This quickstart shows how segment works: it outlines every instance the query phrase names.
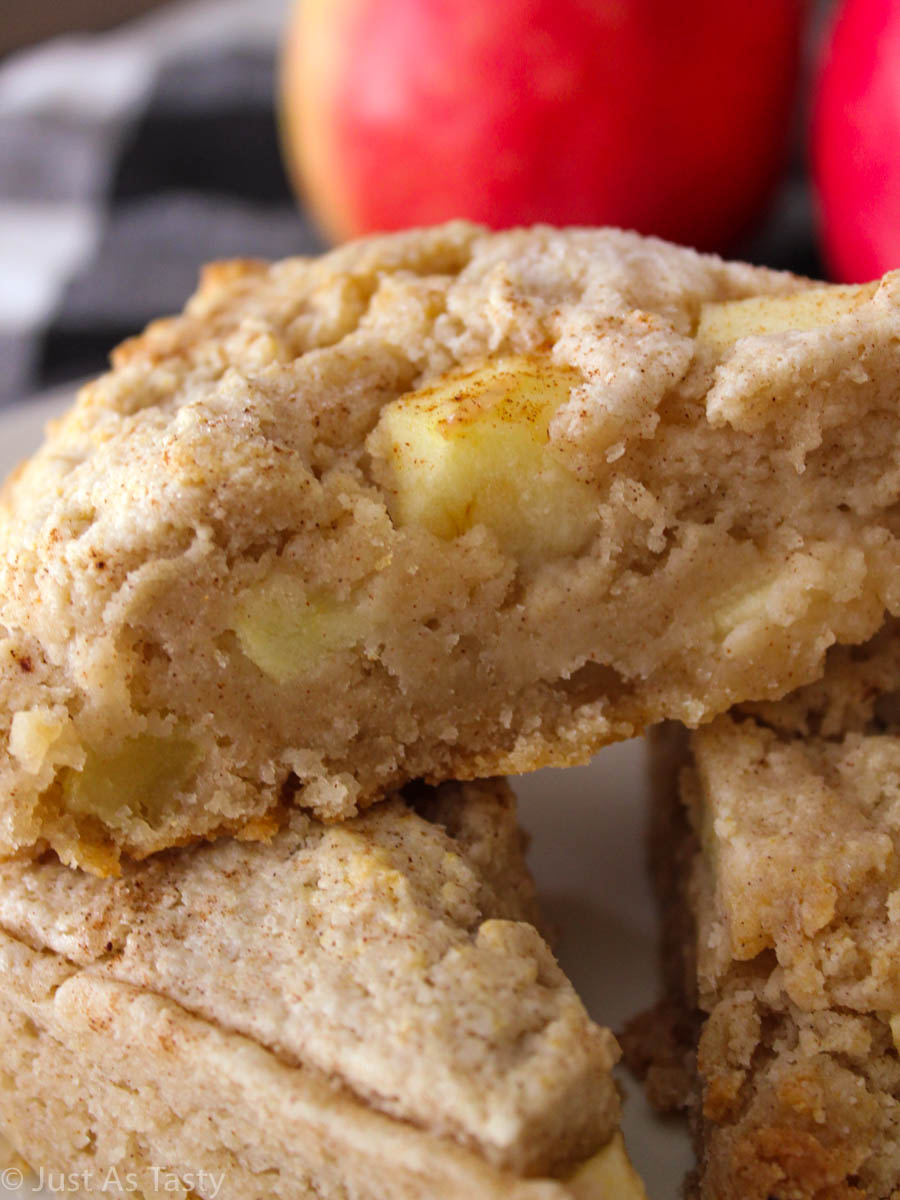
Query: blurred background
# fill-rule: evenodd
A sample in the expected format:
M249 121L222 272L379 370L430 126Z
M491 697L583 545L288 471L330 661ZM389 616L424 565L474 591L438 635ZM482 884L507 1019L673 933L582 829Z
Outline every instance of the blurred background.
M167 3L144 0L33 0L27 5L16 3L2 25L6 51L0 62L0 401L10 401L52 384L102 370L110 347L157 315L178 309L195 284L199 264L214 257L276 256L320 250L323 244L297 208L281 163L274 109L275 60L288 6L281 0L207 0Z
M878 145L900 145L900 0L851 0L814 4L798 0L757 0L751 5L702 0L426 0L121 0L34 0L6 4L0 39L0 403L12 402L103 368L110 347L157 315L180 308L203 262L218 257L305 254L366 231L467 215L499 227L523 222L612 223L803 273L849 279L900 265L897 176L878 157ZM827 228L849 225L858 241L844 246ZM887 56L887 83L874 77Z

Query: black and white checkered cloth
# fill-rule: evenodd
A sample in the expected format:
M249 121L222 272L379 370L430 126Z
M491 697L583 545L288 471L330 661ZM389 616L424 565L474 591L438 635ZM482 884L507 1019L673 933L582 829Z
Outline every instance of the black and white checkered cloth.
M280 161L273 107L275 56L287 0L197 0L168 7L108 34L60 39L0 62L0 403L23 397L47 385L102 369L111 346L161 313L177 310L193 287L200 264L214 258L237 256L273 257L318 251L323 245L291 195Z
M280 160L273 103L276 50L290 0L192 0L171 5L108 34L60 39L0 61L0 404L24 398L47 386L102 370L110 347L159 314L180 309L204 261L231 256L277 257L320 250L323 243L291 195ZM805 186L799 174L786 186L764 234L745 252L756 260L809 273L817 272Z

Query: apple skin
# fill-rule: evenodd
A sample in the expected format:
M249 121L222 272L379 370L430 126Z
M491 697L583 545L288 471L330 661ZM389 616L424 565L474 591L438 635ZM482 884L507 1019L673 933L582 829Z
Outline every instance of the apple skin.
M882 276L887 270L900 267L900 4L895 0L848 0L839 11L821 58L812 130L812 160L826 263L835 279L855 283Z
M759 217L782 165L798 73L806 0L682 0L322 0L297 0L290 22L282 62L281 101L283 139L288 165L323 228L335 239L464 217L498 228L543 221L555 224L614 224L709 249L728 249Z

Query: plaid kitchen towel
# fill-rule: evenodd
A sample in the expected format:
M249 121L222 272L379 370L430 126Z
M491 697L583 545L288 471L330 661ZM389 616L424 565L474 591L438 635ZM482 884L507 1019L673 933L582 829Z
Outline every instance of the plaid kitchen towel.
M61 38L0 62L0 404L22 398L44 386L101 370L111 346L161 313L178 310L193 287L200 264L214 258L236 256L277 257L320 250L323 245L291 196L280 161L273 105L275 58L288 0L197 0L172 5L108 34Z
M101 370L111 347L159 314L179 309L195 282L199 265L213 258L235 256L277 257L320 250L323 244L290 193L280 161L273 105L276 52L290 0L182 0L110 33L59 39L0 60L0 404L24 398L44 387ZM756 261L816 273L806 188L801 173L794 172L761 239L744 251Z

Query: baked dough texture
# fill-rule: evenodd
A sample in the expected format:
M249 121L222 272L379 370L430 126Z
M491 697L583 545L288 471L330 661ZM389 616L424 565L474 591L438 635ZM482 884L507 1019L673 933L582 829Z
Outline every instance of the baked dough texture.
M648 1071L651 1092L665 1107L685 1103L692 1109L700 1162L693 1193L704 1200L892 1200L900 1191L900 626L892 623L866 647L831 650L825 678L783 701L741 708L682 740L680 789L673 786L671 731L658 753L668 762L660 789L655 854L668 918L670 1003L631 1030L625 1043ZM680 1042L693 1036L699 1049L684 1054Z
M393 799L344 825L327 827L297 810L269 845L228 840L164 853L110 881L71 871L53 858L4 865L0 886L0 1129L31 1166L99 1179L114 1168L122 1179L132 1171L147 1196L162 1191L152 1169L195 1182L223 1175L222 1199L485 1197L555 1200L613 1197L644 1198L617 1136L619 1101L610 1071L619 1053L611 1034L593 1024L534 925L535 900L509 789L496 780Z
M222 263L208 269L183 315L159 322L115 352L112 372L87 386L38 452L6 485L0 528L0 854L56 850L64 860L101 874L117 871L119 859L228 831L264 837L276 805L291 801L329 819L342 819L410 779L470 778L584 761L600 747L668 716L695 726L741 700L773 698L817 676L830 643L865 641L900 604L896 518L900 484L900 273L863 288L829 288L616 231L534 229L495 234L458 224L347 245L317 260Z

